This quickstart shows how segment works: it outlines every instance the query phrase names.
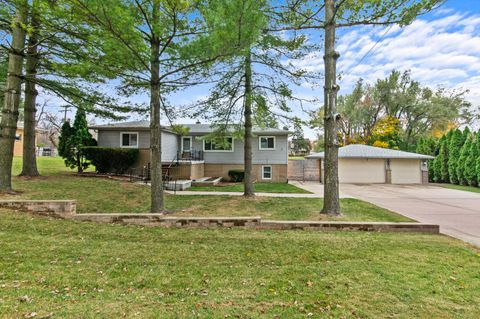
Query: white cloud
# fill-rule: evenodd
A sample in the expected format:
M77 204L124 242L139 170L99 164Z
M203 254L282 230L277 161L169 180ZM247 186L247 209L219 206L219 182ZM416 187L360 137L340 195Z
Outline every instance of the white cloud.
M404 28L396 26L387 29L383 27L362 28L358 30L347 31L338 41L338 48L344 50L339 61L339 70L343 77L340 84L343 88L342 93L348 93L359 78L363 78L370 82L386 75L394 69L399 70L411 70L413 78L429 86L441 85L457 88L463 87L468 88L472 91L468 96L472 103L479 103L477 88L480 76L480 15L468 15L457 13L448 8L437 12L431 16L432 20L421 18ZM314 65L320 61L312 61Z

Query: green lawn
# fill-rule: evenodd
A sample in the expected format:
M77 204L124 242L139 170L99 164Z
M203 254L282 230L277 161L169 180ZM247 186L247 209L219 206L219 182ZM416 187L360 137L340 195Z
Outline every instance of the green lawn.
M437 184L445 188L454 189L458 190L467 191L471 192L480 193L480 187L468 186L459 185L449 184Z
M0 209L0 241L1 245L0 272L0 318L23 318L36 311L38 318L281 318L480 318L480 254L463 243L445 236L403 233L323 232L285 231L169 229L87 223L35 217L22 213L13 213Z
M149 211L149 187L145 185L103 178L83 177L74 176L62 167L61 159L39 158L39 169L43 176L36 178L15 177L12 184L19 195L0 195L3 199L77 199L77 213L144 213ZM327 220L374 221L389 221L393 222L412 221L408 218L368 203L354 199L341 199L343 217L333 218L319 214L323 200L318 198L278 198L260 197L248 199L238 196L178 195L166 195L166 208L175 211L175 215L184 216L260 216L266 219L287 220ZM16 172L18 172L19 164L15 162Z
M284 183L255 183L254 188L255 192L274 193L310 193L310 192L290 184ZM194 186L187 190L194 191L208 191L231 192L244 192L244 186L241 182L236 184L220 184L216 186Z

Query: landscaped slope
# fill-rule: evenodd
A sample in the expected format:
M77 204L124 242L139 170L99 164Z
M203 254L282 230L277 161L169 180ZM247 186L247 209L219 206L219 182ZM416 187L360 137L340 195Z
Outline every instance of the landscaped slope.
M479 271L480 255L461 242L445 236L393 233L266 231L217 229L212 230L149 228L55 220L0 210L0 239L2 254L0 261L0 317L23 317L35 311L38 317L67 318L193 318L389 318L480 318Z
M83 177L74 176L64 168L61 159L39 158L39 166L42 177L32 179L18 177L14 177L13 186L20 193L14 196L0 195L0 199L77 199L77 213L144 213L149 211L149 187L145 185L103 178ZM295 220L323 220L327 219L357 221L384 221L393 222L412 221L406 217L368 203L354 199L341 199L343 216L339 218L332 218L319 213L323 200L319 198L274 198L262 197L247 199L237 196L166 195L166 207L177 215L182 216L260 216L266 219Z

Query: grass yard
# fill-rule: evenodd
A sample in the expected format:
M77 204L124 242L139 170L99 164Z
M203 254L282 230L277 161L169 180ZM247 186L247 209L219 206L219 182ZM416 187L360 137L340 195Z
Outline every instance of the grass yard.
M449 184L436 184L442 187L452 189L471 192L480 193L480 187L468 186L459 185Z
M26 318L34 312L37 318L313 318L480 318L480 313L480 254L463 243L445 236L402 233L323 232L281 231L171 229L85 223L36 217L21 213L13 213L0 209L0 237L2 256L0 260L0 318Z
M290 156L289 155L288 160L303 160L305 159L304 156Z
M310 193L310 192L290 184L284 183L255 183L254 188L255 192L272 193ZM208 191L231 192L244 192L244 185L241 183L237 183L235 184L221 184L214 186L194 186L187 190L191 191Z
M0 195L2 199L77 199L77 213L144 213L149 211L149 201L150 195L148 186L104 178L82 177L73 176L64 168L61 159L39 158L39 168L42 176L34 179L19 177L14 178L13 185L19 195ZM180 216L260 216L266 219L287 220L324 220L332 218L319 214L322 204L322 198L277 198L259 197L248 200L238 196L178 195L166 195L166 208L173 211ZM406 217L368 203L354 199L341 199L343 216L334 220L367 221L388 221L393 222L412 221ZM16 161L15 168L17 174L20 166Z

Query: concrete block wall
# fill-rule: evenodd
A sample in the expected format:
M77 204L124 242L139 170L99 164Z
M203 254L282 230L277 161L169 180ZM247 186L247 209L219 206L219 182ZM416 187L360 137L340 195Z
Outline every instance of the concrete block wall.
M76 213L76 201L72 200L0 200L0 207L27 211L43 215L46 215L61 218L69 218L73 217Z

